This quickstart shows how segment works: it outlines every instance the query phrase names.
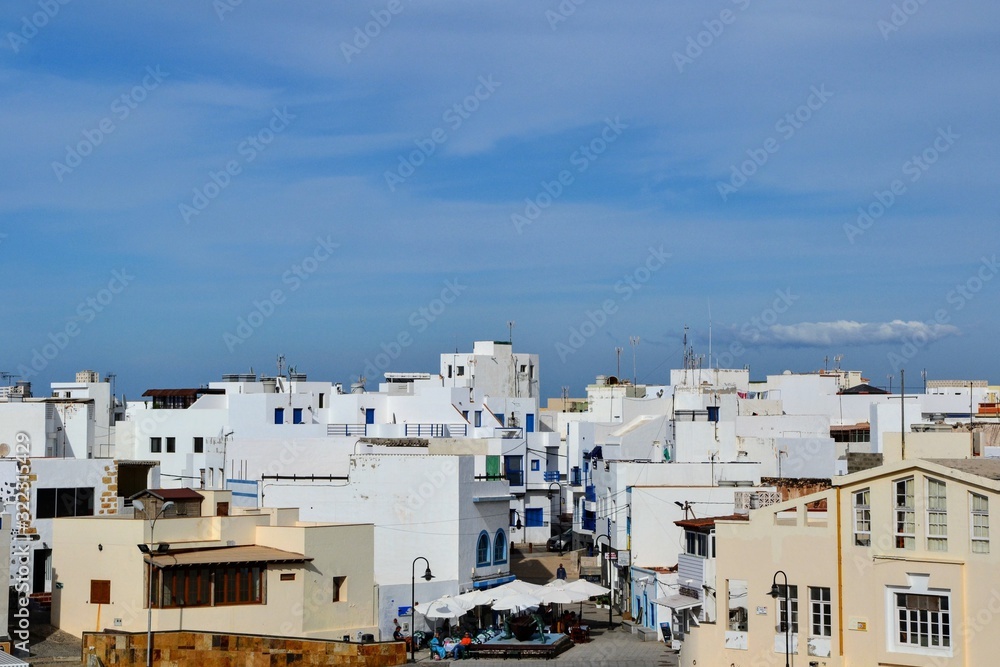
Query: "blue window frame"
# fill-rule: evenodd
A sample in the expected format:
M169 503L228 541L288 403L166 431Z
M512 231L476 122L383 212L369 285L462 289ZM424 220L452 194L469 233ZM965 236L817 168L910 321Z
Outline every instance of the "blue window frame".
M542 527L544 524L543 508L525 508L525 523L526 527Z
M479 536L477 543L476 557L477 563L477 567L490 565L490 539L488 534L486 531L482 531Z
M284 424L284 408L275 408L274 413L274 424Z
M531 462L531 470L534 471L539 471L540 469L540 460L536 459L532 459Z
M495 536L493 548L493 564L502 564L507 562L507 540L505 532L499 528Z

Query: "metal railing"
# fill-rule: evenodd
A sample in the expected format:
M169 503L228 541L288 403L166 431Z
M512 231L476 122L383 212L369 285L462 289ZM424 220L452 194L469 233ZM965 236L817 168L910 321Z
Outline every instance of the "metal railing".
M367 424L327 424L327 436L360 436L367 435Z

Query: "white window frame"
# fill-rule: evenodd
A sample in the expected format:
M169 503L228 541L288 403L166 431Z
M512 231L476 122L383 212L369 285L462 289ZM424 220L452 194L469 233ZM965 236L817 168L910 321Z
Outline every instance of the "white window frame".
M955 644L961 641L960 629L956 628L952 600L952 592L947 589L936 589L929 586L930 576L926 574L908 574L909 586L885 586L885 598L886 650L892 652L926 656L947 657L953 656ZM913 609L907 610L900 606L900 594L905 595L926 596L938 598L939 611ZM931 637L936 635L940 640L937 646L932 645ZM902 631L901 622L904 617L908 623L904 634ZM927 636L926 647L921 640L923 635Z
M926 508L926 519L927 547L928 551L946 552L948 548L947 539L947 484L942 480L928 477L925 481L927 503Z
M788 599L791 609L791 634L796 635L799 631L799 610L798 589L798 585L788 585ZM778 604L778 632L783 632L784 625L787 621L788 617L786 608L785 585L778 584L779 591Z
M832 638L832 604L831 589L827 587L815 587L809 586L810 622L809 637Z
M971 553L986 554L990 553L989 522L989 497L984 494L969 492ZM981 506L977 507L976 498L983 500ZM982 533L977 536L977 532Z
M870 487L853 492L854 518L854 545L867 547L871 546L871 520Z
M894 533L894 539L895 549L915 549L916 526L915 487L915 478L912 476L893 481ZM908 532L905 530L908 526L912 530ZM902 495L903 504L899 504ZM901 485L904 490L900 493Z

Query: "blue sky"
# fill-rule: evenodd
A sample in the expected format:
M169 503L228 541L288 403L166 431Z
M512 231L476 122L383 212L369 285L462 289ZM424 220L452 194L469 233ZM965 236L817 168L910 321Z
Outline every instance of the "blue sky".
M85 367L118 374L118 386L133 397L149 386L201 385L228 372L272 372L277 354L313 378L349 382L369 364L378 371L436 370L438 353L469 348L475 339L506 339L513 320L515 348L541 354L543 394L580 393L596 373L615 373L615 346L624 347L623 372L631 369L630 335L640 337L636 353L639 381L660 382L681 362L681 337L686 324L698 353L707 355L711 312L713 365L750 366L752 375L818 369L835 354L882 386L903 367L910 376L1000 378L992 348L998 325L996 162L1000 9L992 2L850 2L819 6L754 0L485 3L452 2L153 2L134 4L37 0L0 6L0 151L0 260L6 270L0 322L0 370L24 374L42 388Z

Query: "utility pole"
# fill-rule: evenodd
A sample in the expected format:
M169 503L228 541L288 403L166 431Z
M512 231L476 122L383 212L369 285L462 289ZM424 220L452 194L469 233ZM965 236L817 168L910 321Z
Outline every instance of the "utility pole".
M623 351L623 347L617 346L616 345L615 350L617 358L617 372L616 377L621 378L621 373L620 369L621 361L621 355Z
M905 461L905 434L906 430L905 409L905 369L900 369L901 415L901 458Z

